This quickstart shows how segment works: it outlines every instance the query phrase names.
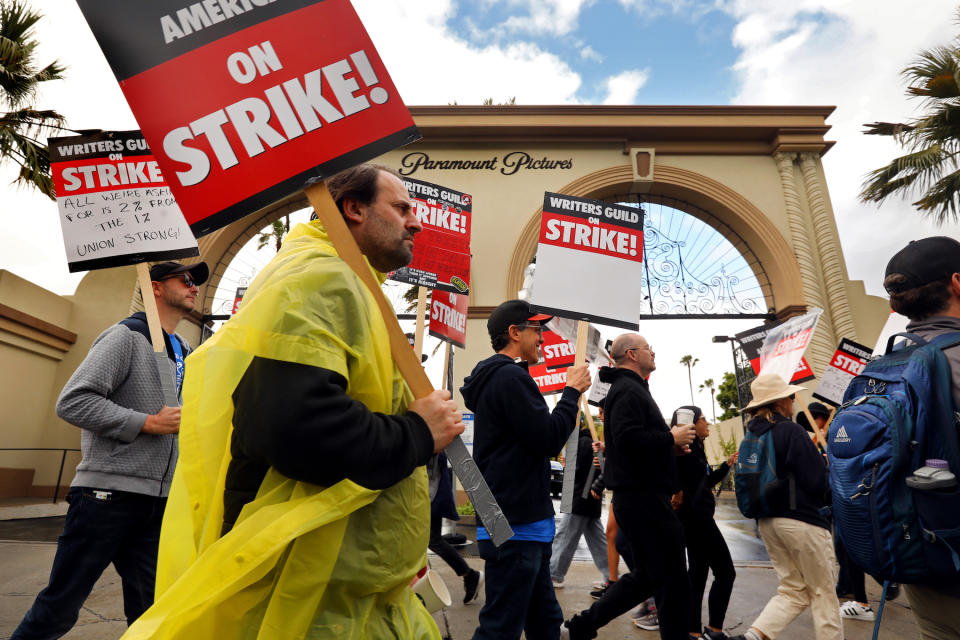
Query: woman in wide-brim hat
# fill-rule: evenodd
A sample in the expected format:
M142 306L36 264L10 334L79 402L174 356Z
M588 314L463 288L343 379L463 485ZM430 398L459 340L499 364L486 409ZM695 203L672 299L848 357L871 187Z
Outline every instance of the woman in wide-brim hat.
M777 481L766 493L772 507L772 515L758 520L759 529L780 582L777 592L745 634L737 637L752 640L773 639L806 608L811 607L816 640L842 640L843 634L838 600L835 591L837 567L828 520L822 509L829 504L829 485L824 461L803 428L793 420L795 393L805 388L788 384L776 373L757 376L751 385L753 399L744 410L750 416L746 429L759 436L772 431L775 454Z

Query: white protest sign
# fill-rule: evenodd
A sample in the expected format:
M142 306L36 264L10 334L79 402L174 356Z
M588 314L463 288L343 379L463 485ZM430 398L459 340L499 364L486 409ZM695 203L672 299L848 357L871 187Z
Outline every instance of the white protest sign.
M575 345L577 339L578 321L556 316L547 321L546 325L549 330L568 342ZM591 363L598 362L606 362L606 355L600 346L601 336L599 330L592 325L588 324L587 345L585 357L587 362Z
M759 375L774 373L780 376L785 382L791 380L794 376L815 329L818 320L823 310L819 308L812 308L808 313L792 318L770 330L765 337L760 352L760 368Z
M462 421L464 425L464 430L460 437L472 457L473 453L475 415L471 412L462 412Z
M907 317L895 312L891 312L876 342L872 355L877 356L883 356L886 352L887 344L891 336L897 333L904 332L909 321ZM899 340L905 340L903 337Z
M850 382L855 376L860 374L868 362L872 359L871 350L867 347L847 339L842 339L812 396L836 407L842 404L845 391Z
M142 135L138 130L53 138L48 139L51 165L69 271L74 272L134 264L149 261L169 260L200 255L197 243Z
M588 403L595 406L602 407L602 404L609 391L611 385L612 384L599 380L599 370L595 376L594 376L588 398Z
M589 320L603 324L637 330L644 295L639 285L643 271L643 210L634 207L547 192L544 201L535 271L530 296L531 307L538 311L577 320Z

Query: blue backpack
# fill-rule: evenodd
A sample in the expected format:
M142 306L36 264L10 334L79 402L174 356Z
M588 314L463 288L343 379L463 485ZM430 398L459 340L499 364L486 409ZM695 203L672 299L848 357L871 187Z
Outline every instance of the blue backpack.
M734 480L734 484L738 507L745 517L757 519L773 515L775 507L775 496L779 494L778 488L783 484L778 481L772 428L759 436L747 430L740 445ZM789 480L789 495L791 509L796 507L795 481L791 473Z
M944 334L929 341L906 332L889 338L886 355L869 363L851 382L844 395L844 401L831 423L827 437L834 520L841 539L855 563L877 579L908 583L930 582L960 576L960 485L932 490L919 490L908 487L907 479L929 459L945 460L951 472L960 476L960 416L953 411L951 368L942 350L960 343L960 333ZM904 336L916 344L892 351L895 336Z

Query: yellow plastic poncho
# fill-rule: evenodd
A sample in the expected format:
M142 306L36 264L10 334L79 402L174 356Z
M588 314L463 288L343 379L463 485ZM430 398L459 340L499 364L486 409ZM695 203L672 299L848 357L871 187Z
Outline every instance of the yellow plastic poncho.
M335 251L319 221L294 227L274 260L254 279L237 314L189 357L184 387L179 460L162 527L155 603L127 632L123 638L218 638L387 638L440 639L436 623L407 585L424 564L429 534L429 504L424 467L385 491L368 490L347 479L327 488L292 480L270 469L254 501L245 506L232 530L220 539L223 488L230 455L232 392L254 356L308 364L336 371L348 380L347 393L375 412L400 413L413 398L391 358L385 323L369 291Z

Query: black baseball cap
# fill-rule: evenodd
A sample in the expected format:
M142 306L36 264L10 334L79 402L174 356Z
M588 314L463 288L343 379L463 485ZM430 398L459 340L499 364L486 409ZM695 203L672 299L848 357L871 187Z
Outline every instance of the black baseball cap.
M151 281L159 281L184 272L189 272L192 278L197 285L203 284L209 278L209 269L205 262L200 262L190 265L186 265L176 262L168 261L156 264L151 267L149 272Z
M893 283L884 287L889 294L901 293L929 283L951 277L955 273L960 273L960 243L955 239L944 236L935 236L911 242L892 257L888 263L885 272L885 278L894 274L900 274L906 278L903 282Z
M487 321L488 332L491 338L505 333L511 325L518 325L533 321L545 322L551 319L550 315L533 313L527 300L514 299L502 303L494 309Z

